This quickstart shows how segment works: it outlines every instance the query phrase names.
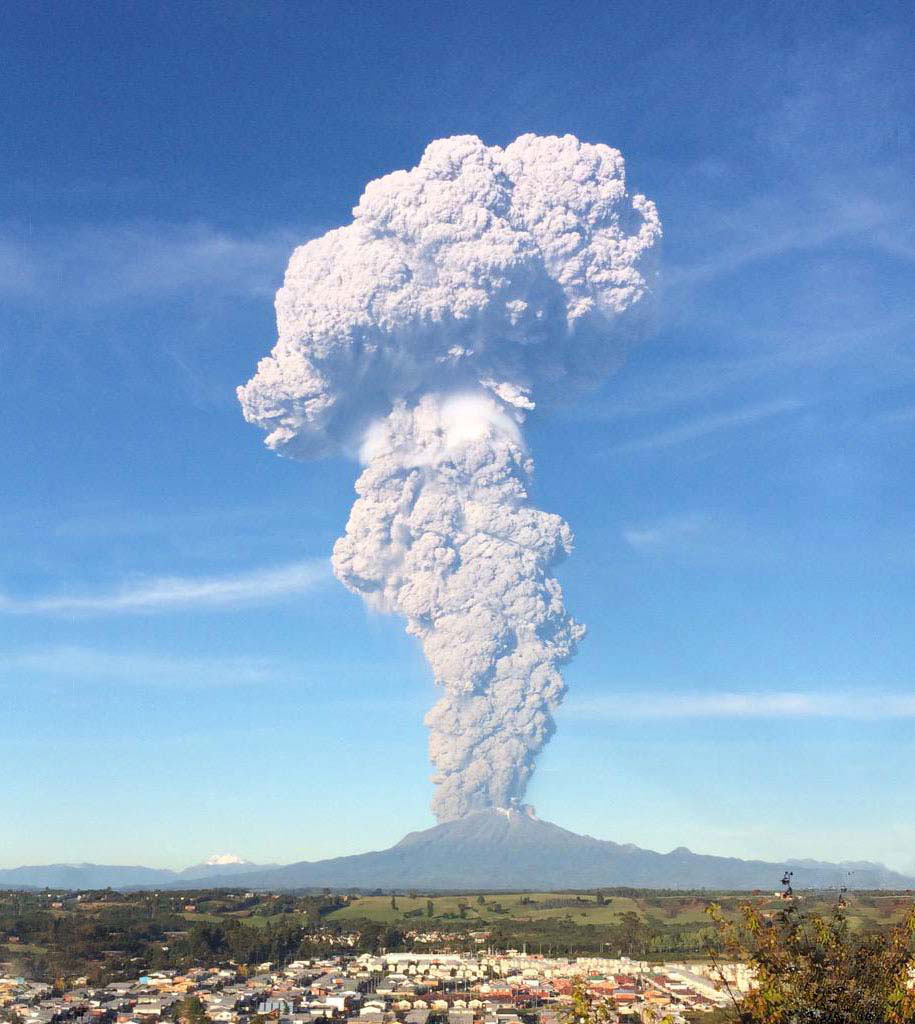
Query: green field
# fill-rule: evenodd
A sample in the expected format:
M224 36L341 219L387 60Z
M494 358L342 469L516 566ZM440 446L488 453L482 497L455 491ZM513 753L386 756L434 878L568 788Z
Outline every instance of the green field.
M461 905L465 907L465 921L486 924L508 920L559 920L570 917L583 924L610 924L627 910L637 910L636 901L623 897L613 899L608 905L597 905L593 896L582 898L583 902L568 907L544 906L564 898L548 893L531 893L523 896L518 894L484 894L485 904L478 903L476 895L432 896L434 919L460 917ZM327 915L327 921L370 920L388 924L425 920L428 896L396 895L396 909L391 907L391 896L366 896L355 899L347 906Z
M399 927L421 928L424 923L459 923L463 927L485 927L502 922L565 922L579 926L617 926L625 914L636 914L641 920L659 922L670 927L696 925L709 921L705 909L711 901L719 902L725 910L736 911L741 902L754 901L768 911L776 911L781 903L777 898L748 894L672 895L647 892L638 896L607 894L601 904L594 894L529 893L525 894L484 894L484 903L478 903L477 894L459 895L395 895L396 907L392 907L390 894L354 897L346 906L333 911L324 918L328 922L354 922L367 920ZM912 903L904 896L878 894L848 894L846 913L853 927L872 926L900 921ZM811 909L828 912L837 898L833 893L807 899ZM433 904L431 917L426 913L429 898Z

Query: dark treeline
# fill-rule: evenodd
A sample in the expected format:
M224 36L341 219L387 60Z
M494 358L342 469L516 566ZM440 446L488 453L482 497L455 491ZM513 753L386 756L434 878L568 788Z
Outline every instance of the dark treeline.
M315 955L321 950L335 949L334 933L322 925L323 916L342 905L340 896L255 896L236 899L208 894L190 904L188 895L136 894L125 896L107 891L74 897L26 893L0 893L0 959L25 976L48 981L84 974L96 982L136 976L145 971L233 961L245 965ZM319 946L312 937L317 928L326 934ZM203 918L196 922L184 908L190 906Z

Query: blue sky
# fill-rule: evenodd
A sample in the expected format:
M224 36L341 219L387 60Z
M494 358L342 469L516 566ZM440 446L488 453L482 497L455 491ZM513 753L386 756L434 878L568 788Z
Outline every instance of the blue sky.
M665 227L664 282L655 332L602 390L530 425L538 502L573 524L577 551L560 571L569 609L590 631L567 675L570 692L528 795L542 816L574 830L645 846L764 857L875 858L915 873L913 630L915 147L913 17L904 5L674 4L399 4L17 4L6 11L0 50L0 424L0 750L0 865L77 860L183 866L218 850L280 862L382 847L431 822L423 713L435 697L427 669L397 620L372 617L329 576L325 559L345 523L357 467L341 459L300 465L273 456L242 418L233 393L274 341L272 299L292 246L346 221L365 181L416 162L429 139L468 131L501 145L523 132L567 133L622 149L631 185L657 201Z

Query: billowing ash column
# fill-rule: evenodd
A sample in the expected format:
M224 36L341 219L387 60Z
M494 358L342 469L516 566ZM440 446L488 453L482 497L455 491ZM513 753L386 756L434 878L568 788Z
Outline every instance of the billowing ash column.
M520 431L535 396L549 406L606 375L642 331L661 225L652 202L626 193L622 156L606 146L528 135L503 149L485 146L474 136L432 142L417 167L370 183L354 213L354 223L296 249L277 299L278 343L239 395L246 418L268 430L267 445L302 459L340 451L358 455L364 466L346 533L335 545L333 564L338 578L376 609L401 614L420 641L443 695L426 717L437 785L433 808L441 820L521 800L537 754L553 732L553 714L565 690L558 667L571 656L584 630L567 615L552 567L571 550L571 531L560 517L530 507L527 491L532 465Z
M344 536L335 546L333 564L338 578L377 609L404 615L408 632L418 637L444 695L426 717L437 788L432 807L441 821L490 806L508 806L522 796L536 755L553 731L552 713L565 690L557 666L570 657L583 630L564 613L561 590L550 569L571 549L571 533L565 521L529 506L526 487L532 464L523 450L517 423L489 396L427 397L411 408L402 403L372 432L362 451L368 465L356 485L358 497Z

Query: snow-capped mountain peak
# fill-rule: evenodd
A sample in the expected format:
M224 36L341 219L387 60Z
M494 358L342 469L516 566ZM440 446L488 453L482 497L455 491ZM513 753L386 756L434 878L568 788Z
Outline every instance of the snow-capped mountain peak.
M249 864L250 862L235 854L226 853L224 854L212 854L202 863L207 866L216 866L239 865Z

